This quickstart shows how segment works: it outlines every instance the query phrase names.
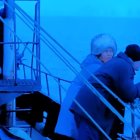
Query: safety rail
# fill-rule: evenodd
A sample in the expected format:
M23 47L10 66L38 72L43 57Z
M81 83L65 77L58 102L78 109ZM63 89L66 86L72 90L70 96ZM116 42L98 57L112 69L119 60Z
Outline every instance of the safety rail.
M80 65L79 61L78 61L61 45L52 37L41 27L39 26L37 22L32 19L29 15L16 4L14 4L14 8L18 10L24 17L25 18L21 18L17 13L15 13L33 32L34 30L33 25L35 25L39 31L42 31L44 34L44 35L40 32L39 32L40 38L43 43L61 60L74 74L78 75L79 73L77 69L75 69L74 65L66 58L68 57L63 57L66 55L71 58L79 65ZM127 123L123 116L103 97L88 81L83 75L80 75L81 79L82 82L87 85L87 86L92 92L94 94L112 111L123 123ZM133 110L134 109L129 108L129 106L124 102L114 93L100 81L92 74L92 77L100 83L109 93L112 97L113 97L125 107L123 108L128 108L133 115L139 118L140 118L140 116L136 114ZM92 121L97 127L105 136L107 139L111 139L102 129L99 125L96 125L96 122ZM42 66L46 71L48 71L44 64L42 64L40 60L36 57L35 57L37 60ZM130 128L135 135L135 131L133 127L129 123ZM75 99L74 101L78 106L78 103ZM91 76L91 74L88 70L84 69L90 74ZM81 109L82 110L85 112L81 106L79 106ZM9 8L13 10L13 8L9 6ZM9 5L5 2L5 3L7 6ZM28 48L27 48L30 52L31 53L32 53ZM65 55L63 54L62 53L62 52L66 54ZM60 81L59 78L58 81ZM26 19L27 21L24 20ZM87 115L89 115L88 113Z
M49 77L51 77L54 81L54 82L58 84L54 87L52 88L55 88L56 93L60 94L59 95L59 103L61 104L63 99L62 94L63 90L66 94L67 89L63 86L64 83L67 84L68 87L70 85L72 81L61 78L48 73L43 71L40 71L40 72L43 77L44 74L46 82L46 86L47 92L45 92L45 95L51 98L51 93L50 84L52 84L52 80L50 83L49 81ZM31 66L21 63L20 66L21 67L22 67L24 72L23 72L24 74L25 79L26 77L26 70L28 69L32 69L32 70L35 74L36 69L31 67Z

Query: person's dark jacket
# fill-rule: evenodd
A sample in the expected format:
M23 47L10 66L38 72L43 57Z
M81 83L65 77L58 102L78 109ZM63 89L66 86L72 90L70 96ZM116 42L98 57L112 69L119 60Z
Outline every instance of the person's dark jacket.
M124 101L127 102L133 102L135 98L140 97L140 83L136 84L134 84L134 78L135 72L133 67L133 63L131 59L127 57L124 53L119 53L117 56L99 68L95 73L98 79L99 79L108 87L118 96ZM94 95L89 88L85 85L84 84L75 98L80 104L102 128L109 134L114 118L115 120L115 115L102 103L98 97ZM118 105L116 100L101 86L92 78L88 79L92 85L113 105L114 105L116 109L120 109L119 105ZM73 102L70 109L75 115L77 114L88 120L87 118L78 106Z

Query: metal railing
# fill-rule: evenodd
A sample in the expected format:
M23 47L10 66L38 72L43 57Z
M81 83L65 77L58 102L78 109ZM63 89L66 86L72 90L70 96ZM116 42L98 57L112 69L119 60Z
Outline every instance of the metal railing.
M53 83L49 82L49 78L53 79L56 84L56 86L52 88L55 88L56 93L60 94L59 95L59 102L61 105L62 101L63 98L62 95L63 90L65 93L67 89L63 86L64 83L67 84L68 87L70 85L72 81L67 80L59 77L57 76L55 76L44 71L40 71L41 75L45 77L45 83L47 91L46 89L46 95L51 98L51 93L50 84L51 84ZM24 76L25 78L27 77L26 72L27 69L32 69L32 70L34 74L36 73L36 69L31 67L32 66L29 66L23 63L20 64L23 69Z
M71 71L76 75L80 74L79 73L77 69L75 69L74 65L66 58L68 57L63 57L66 55L71 58L79 65L80 65L79 61L74 57L60 44L49 34L35 21L23 10L16 4L14 4L14 8L20 12L20 14L24 17L22 17L18 14L15 11L15 13L27 26L28 27L34 32L34 26L39 30L40 40L56 55ZM110 109L123 123L127 123L123 116L102 96L88 81L84 76L85 75L80 75L82 82L92 91L92 95L93 94L96 96ZM137 117L140 118L140 116L136 114L132 108L129 108L129 106L124 102L114 93L100 81L92 74L89 71L84 68L87 72L88 73L102 85L109 93L109 94L124 106L124 108L128 108L132 114ZM48 80L48 76L53 75L39 59L34 55L33 55L31 50L26 46L25 47L33 56L48 73L47 75L46 72L41 72L45 74L46 78L46 83L48 91L48 97L50 94ZM97 127L105 136L107 139L111 139L103 130L86 112L82 106L81 107L75 99L74 101L85 113L92 121ZM60 87L62 79L60 78L53 77L56 82L58 83L59 91L61 93L61 88ZM135 132L135 131L133 127L129 124L131 129L134 134ZM14 9L11 7L5 2L6 5L9 6L9 7L12 11ZM60 95L60 102L62 101L61 96L61 94ZM30 69L33 70L33 67ZM64 52L65 54L65 55L63 54ZM2 20L1 17L0 19Z

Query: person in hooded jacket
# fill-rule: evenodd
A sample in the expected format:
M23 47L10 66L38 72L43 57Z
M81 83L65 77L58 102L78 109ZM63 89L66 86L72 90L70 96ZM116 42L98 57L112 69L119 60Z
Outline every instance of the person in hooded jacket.
M140 47L136 44L131 44L126 47L125 53L121 52L115 57L103 65L95 72L95 76L101 81L109 88L121 99L125 102L127 103L129 102L133 102L135 99L140 97L140 82L136 84L134 84L134 79L135 71L139 70L140 66ZM111 129L113 126L114 121L116 120L116 116L112 112L91 90L86 86L88 85L83 85L80 89L75 98L75 99L85 110L98 124L106 133L110 136ZM95 124L91 122L88 117L74 101L71 106L70 109L74 115L74 118L76 123L78 134L76 140L102 140L106 139L104 135L99 130L95 125ZM118 105L116 99L109 94L107 90L100 85L92 76L88 80L98 91L102 96L106 99L120 112L121 112L122 108Z
M71 104L76 95L83 84L82 80L80 76L81 75L85 77L87 79L89 78L91 73L93 73L103 64L111 59L114 55L116 53L117 47L116 43L114 39L111 35L107 34L97 34L91 41L91 52L82 63L81 66L81 72L77 75L68 89L66 96L63 101L61 105L60 111L58 119L55 130L55 132L61 135L65 136L65 138L66 140L75 138L77 134L76 124L75 123L73 115L69 110Z

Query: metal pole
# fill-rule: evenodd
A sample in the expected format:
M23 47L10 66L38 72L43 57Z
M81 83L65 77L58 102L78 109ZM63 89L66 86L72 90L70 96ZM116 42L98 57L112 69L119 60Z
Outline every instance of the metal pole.
M3 69L3 73L4 79L12 79L14 78L14 74L15 68L14 70L15 62L15 50L14 43L12 44L4 44L4 58ZM8 24L10 28L14 30L14 12L8 8L6 5L6 18L4 19L6 23L7 24ZM4 23L4 42L14 42L14 35L8 28ZM12 6L14 2L14 0L7 0L8 4Z
M131 119L132 127L134 130L134 132L132 132L132 139L136 139L135 126L135 118L134 114L131 113ZM135 110L134 105L132 103L130 106L133 111Z
M14 43L12 44L4 44L4 54L3 71L3 75L4 79L14 79L15 69L15 47ZM14 30L14 12L8 8L6 5L5 9L6 7L6 18L4 19L6 23L7 24L8 24L11 29ZM4 25L4 42L14 42L15 38L14 40L14 34L10 31L6 25ZM14 125L15 121L15 113L9 113L11 112L7 113L7 124L9 127ZM8 103L6 106L7 111L13 110L15 107L15 101L11 101L13 102ZM12 6L13 7L12 5L14 4L14 0L7 0L8 4Z
M40 25L40 0L37 0L36 7L35 6L36 12L36 20L38 24L37 23L36 32L36 44L37 42L36 47L36 55L39 60L40 58L40 28L38 28ZM41 83L40 67L40 65L38 61L36 61L37 74L36 72L36 74L38 82Z

